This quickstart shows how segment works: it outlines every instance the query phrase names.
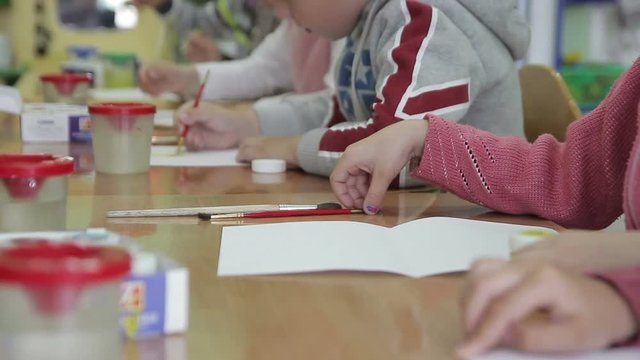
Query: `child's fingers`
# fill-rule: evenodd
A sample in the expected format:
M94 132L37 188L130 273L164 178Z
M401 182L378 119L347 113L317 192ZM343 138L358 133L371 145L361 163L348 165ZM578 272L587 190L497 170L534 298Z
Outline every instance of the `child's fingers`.
M503 271L491 272L474 278L468 286L467 294L463 300L464 323L466 331L473 332L476 328L480 320L486 312L491 303L497 298L499 298L519 283L522 279L522 273L510 269Z
M519 323L524 317L541 308L552 305L554 294L549 292L545 281L540 281L540 277L534 276L521 283L511 291L492 304L488 309L477 330L474 334L457 352L458 356L467 359L482 353L497 345L505 336L511 325Z
M347 153L345 153L332 172L330 176L330 183L334 193L340 202L347 208L353 208L355 205L354 199L350 195L347 183L350 177L352 176L349 171L350 167L352 167L352 161L348 157Z
M374 169L370 179L370 185L363 203L363 210L369 214L374 214L379 211L384 197L389 186L395 175L393 172L388 169L379 167Z
M364 194L359 191L357 183L359 180L360 176L361 175L358 174L348 177L347 182L347 190L349 194L350 197L356 205L363 200Z
M528 321L524 321L517 326L516 335L510 338L506 345L518 350L529 352L556 352L577 351L582 350L589 345L585 343L586 336L584 334L580 323L577 319L570 318L552 321L546 317L542 319L538 318Z
M175 116L176 122L179 126L190 125L194 124L197 121L193 119L194 115L193 108L193 101L189 101L181 106L176 112Z
M258 146L257 142L255 138L248 138L241 142L238 148L238 152L236 156L237 161L245 162L253 160L258 157Z

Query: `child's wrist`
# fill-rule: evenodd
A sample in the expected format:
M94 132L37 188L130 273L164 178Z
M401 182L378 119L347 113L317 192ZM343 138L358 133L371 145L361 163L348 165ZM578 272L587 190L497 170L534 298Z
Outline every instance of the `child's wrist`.
M412 148L413 152L412 157L421 157L423 152L425 142L428 131L428 120L417 120L413 121L413 125L411 126L412 130L412 143L413 147Z

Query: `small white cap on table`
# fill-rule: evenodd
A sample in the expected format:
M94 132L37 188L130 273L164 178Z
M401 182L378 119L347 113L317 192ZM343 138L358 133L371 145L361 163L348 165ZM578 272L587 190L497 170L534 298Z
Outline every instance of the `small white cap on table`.
M256 159L251 161L251 168L253 172L260 173L267 173L271 174L276 173L281 173L286 171L286 161L279 159Z

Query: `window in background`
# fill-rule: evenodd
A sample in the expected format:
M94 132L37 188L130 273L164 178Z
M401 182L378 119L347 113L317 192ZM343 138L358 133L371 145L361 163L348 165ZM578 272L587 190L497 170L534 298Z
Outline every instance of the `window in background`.
M134 27L137 22L138 16L136 8L129 4L128 0L58 0L59 16L62 24L66 26L83 29L126 29Z

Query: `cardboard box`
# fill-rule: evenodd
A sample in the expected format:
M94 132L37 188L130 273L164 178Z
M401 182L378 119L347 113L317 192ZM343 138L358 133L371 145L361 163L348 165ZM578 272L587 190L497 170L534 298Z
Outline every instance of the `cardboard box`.
M75 231L62 231L40 232L6 233L0 234L0 247L12 246L12 240L29 238L46 239L52 241L71 241L87 244L123 246L129 250L134 261L133 269L143 270L138 273L133 272L122 282L120 303L121 309L120 319L121 333L125 336L131 338L143 338L153 336L183 333L188 329L188 308L189 304L188 269L165 256L157 254L152 254L154 261L154 269L150 272L135 264L139 260L149 260L150 256L137 256L141 254L150 255L143 252L142 248L130 238L99 228Z
M23 106L21 117L21 137L23 142L73 142L84 143L91 142L91 124L87 106L50 103L28 103Z

